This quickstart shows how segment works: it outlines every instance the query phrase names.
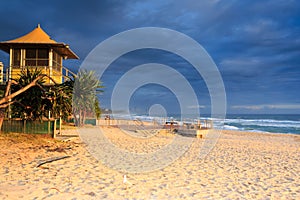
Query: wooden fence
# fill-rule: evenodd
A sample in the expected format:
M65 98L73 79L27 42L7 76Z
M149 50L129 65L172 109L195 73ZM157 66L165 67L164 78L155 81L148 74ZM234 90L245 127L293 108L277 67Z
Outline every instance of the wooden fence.
M53 136L54 137L57 132L57 128L59 128L59 123L57 123L57 120L41 121L33 121L18 119L9 119L3 121L3 126L2 124L1 132L7 133L12 132L17 133L21 133L40 134L48 134Z

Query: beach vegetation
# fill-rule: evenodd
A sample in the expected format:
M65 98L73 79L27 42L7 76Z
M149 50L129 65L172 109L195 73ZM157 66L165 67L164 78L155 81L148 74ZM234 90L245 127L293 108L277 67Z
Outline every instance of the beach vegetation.
M63 120L67 120L72 114L72 99L74 83L74 77L66 81L61 84L56 84L50 87L47 91L46 97L47 101L45 110L50 113L51 117L54 118L60 118L60 116Z
M12 108L11 117L14 118L18 118L34 120L41 118L45 111L45 105L46 101L43 97L45 96L46 88L44 85L45 81L44 77L36 81L36 84L30 88L14 98L14 105L10 107ZM11 92L16 92L20 90L42 75L41 71L36 69L31 71L28 67L27 69L21 72L17 79L13 79L16 83L11 87Z
M12 112L11 114L13 118L20 118L28 120L38 120L53 118L61 118L65 119L72 114L72 97L74 81L73 79L69 79L69 80L61 84L56 84L53 79L54 84L49 85L45 85L45 77L38 80L35 85L15 98L15 103L12 107ZM38 70L31 70L27 69L22 71L18 79L15 79L16 83L12 88L12 93L19 90L32 82L33 80L42 75L42 72Z
M83 125L87 116L93 115L99 118L101 114L101 111L97 94L104 92L99 88L103 88L102 83L95 75L95 72L91 71L80 71L77 76L69 77L69 80L61 84L56 84L54 80L36 69L34 70L28 68L19 74L18 78L8 81L6 88L0 100L0 129L4 119L8 111L11 118L21 118L27 120L40 120L52 118L60 118L67 120L73 113L74 115L76 125ZM45 83L45 79L48 78L55 84L47 85ZM10 110L6 109L10 106Z
M0 131L1 129L4 118L6 114L7 108L11 105L18 102L15 98L28 90L33 87L36 86L42 87L40 84L40 83L45 76L48 76L37 72L33 72L37 74L33 76L30 78L35 77L25 86L20 88L13 91L11 91L12 86L14 85L18 85L18 82L15 80L9 80L7 83L5 91L1 99L0 100Z
M101 110L99 103L100 105L100 103L98 98L95 99L95 104L94 105L96 118L99 119L101 116L102 111Z
M74 88L73 93L73 112L75 120L75 125L79 126L83 126L87 116L92 114L93 115L99 117L101 113L99 106L97 94L101 93L103 92L102 88L103 88L102 82L99 79L95 74L95 71L80 70L75 78Z

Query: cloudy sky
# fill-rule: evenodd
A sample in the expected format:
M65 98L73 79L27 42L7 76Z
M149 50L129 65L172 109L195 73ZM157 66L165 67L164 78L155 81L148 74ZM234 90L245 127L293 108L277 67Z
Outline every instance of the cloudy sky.
M121 0L99 1L32 1L12 0L10 1L1 1L0 6L0 41L6 41L20 36L34 29L38 23L56 41L68 43L81 59L77 61L65 61L64 65L76 71L92 49L107 38L126 30L144 27L161 27L178 31L192 38L202 45L214 61L223 78L227 100L227 113L300 113L300 2L296 0L212 0L162 1L158 0L146 1L125 1ZM204 82L187 61L169 52L151 49L146 49L142 51L137 51L126 54L114 62L104 75L102 79L106 88L104 94L100 96L102 107L110 107L110 101L111 91L115 83L130 67L148 63L159 63L173 67L185 76L195 90L199 101L199 105L189 105L200 108L200 112L209 112L211 106L209 94ZM170 113L173 106L177 104L176 96L169 89L156 84L142 87L132 95L131 108L136 111L149 109L153 104L162 104ZM8 66L8 55L1 51L0 60Z

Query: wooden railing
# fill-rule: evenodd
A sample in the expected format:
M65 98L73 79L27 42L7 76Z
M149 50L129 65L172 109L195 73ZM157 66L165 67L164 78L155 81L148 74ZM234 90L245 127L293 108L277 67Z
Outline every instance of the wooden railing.
M62 83L70 79L71 78L76 76L76 74L71 71L67 68L63 66L52 66L52 74L49 66L33 66L28 68L33 69L31 70L37 69L41 71L42 71L42 73L47 75L53 78L53 80L57 83ZM9 79L13 79L18 78L18 77L22 71L26 69L26 67L15 66L11 66L11 72L9 67L6 68L6 71L3 71L3 79L2 83L6 83ZM47 84L51 84L52 82L51 80L47 80L46 83Z
M64 82L68 80L73 77L76 77L76 74L71 71L67 68L63 66L62 67L62 78L63 78L62 82Z

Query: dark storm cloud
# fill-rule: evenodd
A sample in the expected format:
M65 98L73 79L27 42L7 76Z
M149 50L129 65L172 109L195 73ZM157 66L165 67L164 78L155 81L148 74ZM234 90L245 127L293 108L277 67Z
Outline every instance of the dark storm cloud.
M173 1L169 0L163 1L158 0L150 1L124 1L120 0L104 1L20 1L0 2L0 11L1 15L0 22L1 27L0 36L1 41L8 40L22 35L30 31L39 23L50 36L56 40L71 44L72 49L80 56L81 61L64 62L75 71L81 62L98 43L115 34L133 28L152 26L170 28L188 35L200 43L208 52L216 63L223 77L227 92L229 112L239 111L249 111L261 109L267 112L276 108L285 112L299 112L300 96L297 91L300 86L300 2L295 0L240 1L236 0L207 0ZM155 58L157 63L165 63L177 69L188 65L185 61L166 53L155 54L147 52L137 54L129 59L124 58L118 63L123 66L151 61ZM187 73L191 68L183 67L181 70L195 86L202 87L203 83L195 73ZM122 70L110 72L112 81L121 74ZM0 60L7 63L7 55L1 51ZM108 78L106 85L110 84ZM208 97L207 93L202 95ZM297 110L291 111L294 107Z

